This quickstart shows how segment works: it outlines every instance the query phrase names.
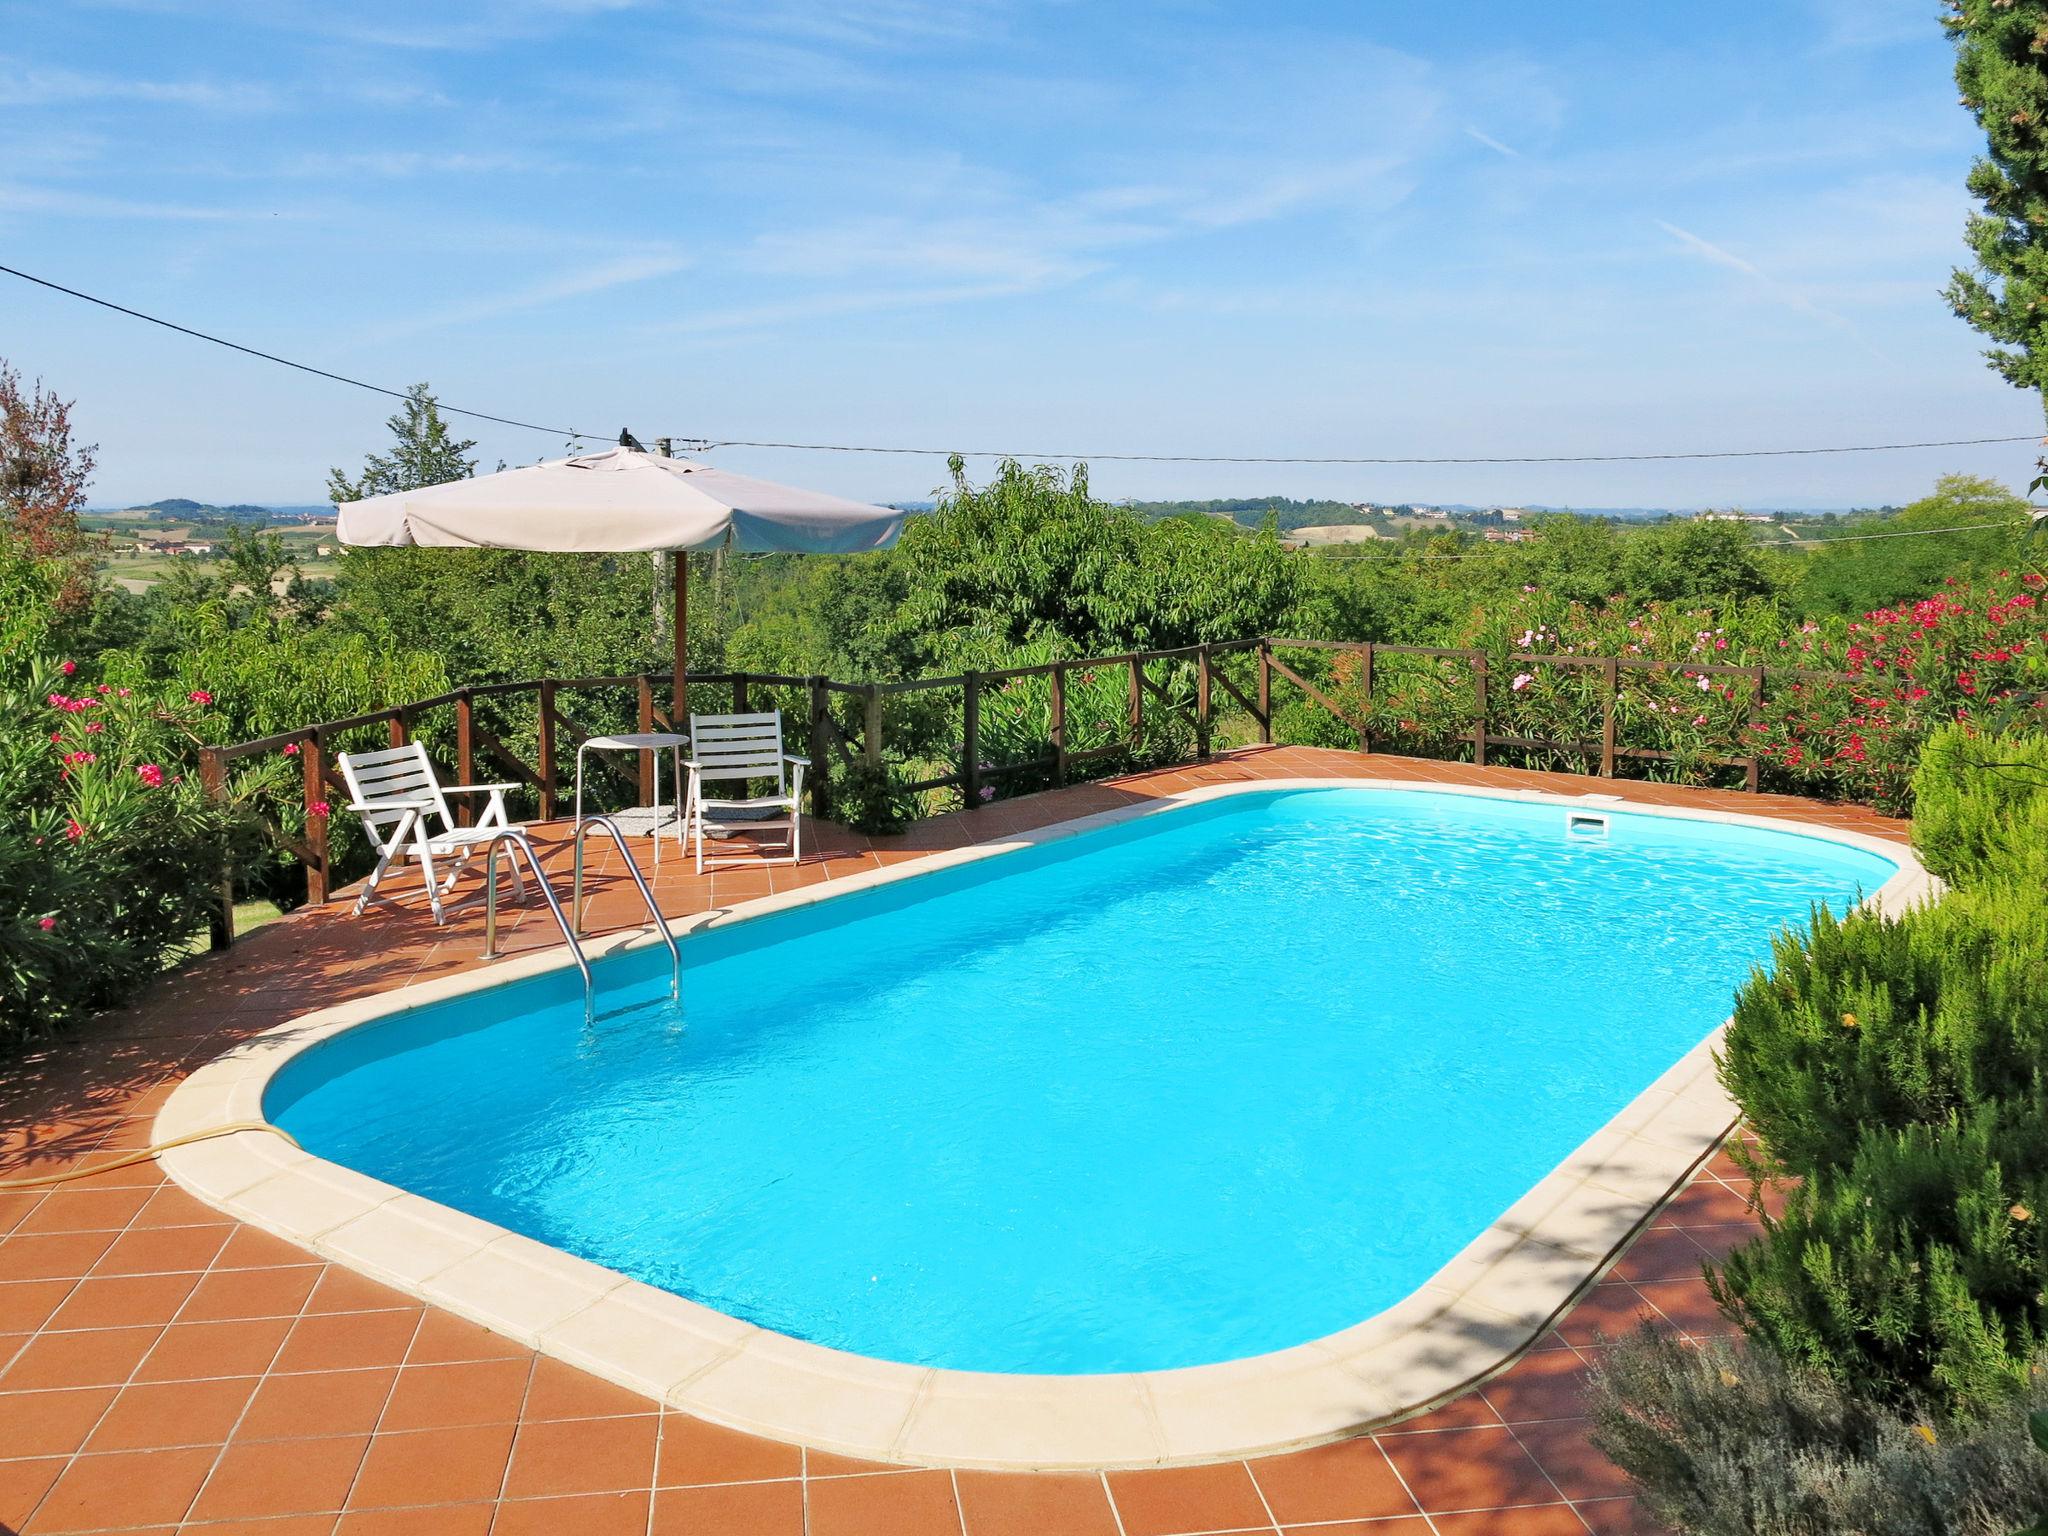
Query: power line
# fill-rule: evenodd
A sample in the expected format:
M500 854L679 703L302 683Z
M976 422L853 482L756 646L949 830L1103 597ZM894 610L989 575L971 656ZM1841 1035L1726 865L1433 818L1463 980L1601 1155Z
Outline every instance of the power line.
M2042 437L2025 435L1821 447L1558 455L1431 456L1319 456L1225 455L968 450L733 439L687 439L704 451L728 447L862 454L938 457L959 453L962 457L1075 462L1132 462L1254 465L1425 466L1531 465L1737 459L1887 452L1986 445L2041 444Z
M1339 455L1309 456L969 450L702 437L676 434L676 439L702 452L724 447L899 456L1000 458L1063 461L1320 466L1475 466L1694 461L1851 454L2035 443L2042 439L2028 435L1792 448L1552 455ZM0 265L1 273L143 322L287 368L396 399L407 399L407 393L255 348L102 298L10 266ZM610 441L608 436L542 425L502 415L444 404L436 399L437 408L447 413L578 441Z
M409 397L406 391L396 390L260 350L101 298L2 264L0 272L138 320L294 370L402 400ZM448 405L437 398L434 404L443 412L513 427L547 433L567 440L598 440L596 435L549 427L490 413Z

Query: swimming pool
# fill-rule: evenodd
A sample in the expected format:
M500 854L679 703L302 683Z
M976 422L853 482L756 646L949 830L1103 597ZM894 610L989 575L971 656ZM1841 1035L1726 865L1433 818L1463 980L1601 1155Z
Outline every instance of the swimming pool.
M601 1016L586 1028L573 973L552 972L332 1035L270 1076L262 1107L311 1153L777 1333L865 1356L946 1370L1063 1375L1167 1371L1297 1347L1401 1303L1715 1027L1773 934L1821 900L1839 909L1884 884L1899 866L1873 851L1789 832L1601 808L1606 826L1574 834L1560 805L1407 790L1321 788L1232 795L688 936L681 1007L667 1003L665 952L641 950L600 963Z

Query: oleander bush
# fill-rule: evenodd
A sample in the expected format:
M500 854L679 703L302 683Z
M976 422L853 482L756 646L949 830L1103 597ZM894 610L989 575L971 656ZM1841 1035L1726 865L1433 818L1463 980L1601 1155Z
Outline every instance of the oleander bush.
M1622 661L1616 732L1623 745L1667 755L1626 765L1625 771L1693 783L1728 782L1736 760L1759 757L1764 788L1860 800L1895 813L1911 807L1922 743L1948 723L2037 725L2048 702L2048 615L2042 575L2005 571L1976 588L1958 581L1915 603L1872 611L1856 621L1795 619L1774 603L1748 598L1712 608L1623 595L1593 602L1532 586L1479 609L1434 639L1486 657L1488 730L1536 745L1497 750L1498 760L1581 771L1597 763L1606 693L1597 658ZM1427 756L1469 756L1477 700L1471 665L1462 659L1413 658L1388 651L1377 656L1369 701L1355 656L1288 656L1287 660L1392 749ZM1283 682L1279 739L1337 746L1351 734ZM1773 672L1759 700L1753 669Z
M1982 1425L1951 1426L1917 1405L1880 1406L1823 1373L1787 1364L1767 1349L1712 1343L1692 1347L1644 1330L1604 1354L1588 1392L1594 1444L1634 1479L1650 1514L1691 1536L2008 1536L2048 1505L2048 1462L2031 1441L2027 1410L2048 1410L2048 1376L2035 1369Z
M129 998L205 930L210 901L239 823L232 808L206 804L186 767L206 691L189 689L186 697L100 680L48 649L61 639L60 571L0 544L0 612L5 614L0 655L0 1039L22 1039L54 1031Z

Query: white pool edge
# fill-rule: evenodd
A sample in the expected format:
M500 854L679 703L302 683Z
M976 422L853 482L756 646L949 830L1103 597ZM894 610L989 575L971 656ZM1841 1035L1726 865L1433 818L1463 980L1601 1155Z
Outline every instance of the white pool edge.
M1519 1357L1572 1305L1732 1128L1737 1113L1718 1083L1713 1057L1725 1025L1710 1033L1404 1301L1340 1332L1290 1349L1211 1366L1100 1376L1022 1376L915 1367L867 1358L773 1333L296 1149L280 1136L251 1129L164 1151L159 1163L187 1191L231 1215L601 1377L727 1427L886 1462L1020 1470L1097 1469L1207 1461L1294 1449L1400 1419L1464 1391ZM1903 842L1777 817L1626 803L1614 797L1361 778L1261 778L1202 787L671 922L674 934L733 923L1226 796L1291 790L1362 789L1453 794L1729 824L1813 837L1873 852L1899 866L1868 903L1897 914L1940 889ZM263 1119L264 1088L285 1062L333 1034L574 963L554 948L300 1016L233 1047L180 1083L156 1117L154 1142ZM646 931L594 946L592 956L660 942Z

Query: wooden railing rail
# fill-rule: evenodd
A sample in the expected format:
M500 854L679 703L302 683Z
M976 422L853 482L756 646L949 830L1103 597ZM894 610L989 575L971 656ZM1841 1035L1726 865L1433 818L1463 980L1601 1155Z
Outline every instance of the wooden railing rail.
M1462 671L1470 691L1470 722L1455 739L1478 765L1495 749L1577 756L1612 778L1625 762L1689 761L1742 770L1747 788L1758 788L1761 761L1755 753L1688 753L1626 744L1620 731L1624 676L1652 671L1744 680L1747 724L1761 725L1767 692L1781 681L1844 684L1850 675L1806 668L1514 652L1504 658L1512 668L1559 667L1598 673L1600 736L1567 740L1497 730L1489 704L1489 658L1479 649L1267 636L878 683L848 683L820 676L734 671L688 675L690 688L726 691L735 713L761 707L767 690L801 691L804 703L792 710L785 691L784 719L814 765L807 779L813 815L830 816L837 777L849 773L890 774L890 710L897 702L933 693L958 696L958 745L910 748L914 761L938 770L890 784L893 793L909 796L956 790L963 806L978 805L1000 781L1039 774L1058 784L1091 764L1133 760L1146 749L1148 707L1177 714L1192 726L1197 759L1213 752L1219 700L1266 744L1275 740L1275 685L1290 688L1349 727L1363 752L1375 751L1388 726L1373 714L1390 657L1440 662ZM273 843L305 866L309 901L326 901L335 882L329 828L333 805L347 797L333 761L352 735L383 725L390 746L428 737L454 761L435 765L461 782L475 782L477 760L531 792L543 820L558 816L566 803L562 755L601 731L582 724L566 703L579 695L615 714L630 706L637 729L677 729L667 710L672 674L635 673L485 683L199 752L198 777L209 798L228 800L233 763L281 751L297 755L305 826L296 833L265 816ZM1050 709L1045 751L1016 762L985 762L987 699L1011 682L1046 678ZM1075 745L1069 698L1077 675L1125 670L1127 702L1111 740ZM593 757L616 790L647 796L652 754L632 768L610 754ZM210 929L216 948L232 942L234 882L224 869ZM1306 660L1292 665L1281 653L1352 657L1352 675L1334 683ZM533 714L479 714L479 704L525 706L530 696ZM507 736L507 729L534 742L531 764ZM1250 667L1234 678L1221 662L1249 657ZM1175 672L1163 680L1146 669L1164 666Z

